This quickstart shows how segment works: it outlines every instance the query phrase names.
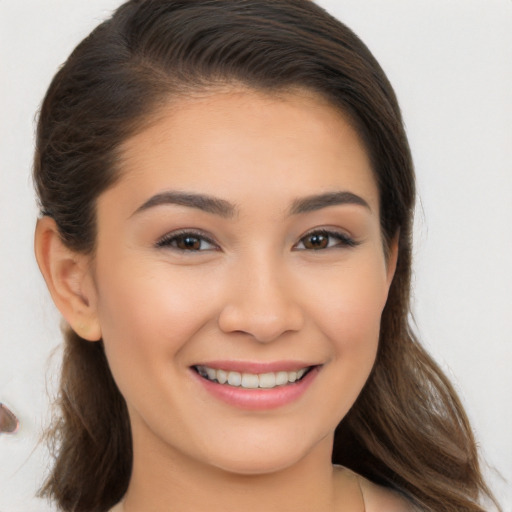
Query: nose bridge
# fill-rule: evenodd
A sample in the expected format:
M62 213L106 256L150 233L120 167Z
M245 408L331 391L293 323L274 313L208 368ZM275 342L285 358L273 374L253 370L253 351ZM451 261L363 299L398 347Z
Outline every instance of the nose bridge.
M230 278L229 292L219 319L219 327L226 332L242 332L250 335L260 342L270 342L286 332L299 331L303 324L303 315L294 290L294 281L282 259L276 255L262 252L256 255L252 255L239 261Z

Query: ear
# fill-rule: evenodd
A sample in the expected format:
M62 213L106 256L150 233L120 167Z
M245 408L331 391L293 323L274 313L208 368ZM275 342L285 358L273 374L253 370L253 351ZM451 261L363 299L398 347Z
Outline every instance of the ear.
M72 328L80 337L89 341L97 341L101 339L101 331L96 308L96 292L90 265L90 256L72 251L63 243L55 221L51 218L46 216L38 220L35 233L35 253L37 261L53 300L59 310Z
M395 273L397 265L398 256L399 248L399 244L400 230L397 231L391 240L387 252L386 270L387 274L387 285L389 289Z

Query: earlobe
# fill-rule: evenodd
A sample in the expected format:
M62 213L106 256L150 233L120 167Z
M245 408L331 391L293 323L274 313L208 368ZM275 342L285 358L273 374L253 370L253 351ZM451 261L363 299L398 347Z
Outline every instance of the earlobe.
M90 341L98 341L101 337L101 331L96 308L96 295L89 265L90 258L86 255L71 250L62 242L56 223L52 218L46 216L38 220L35 233L35 253L37 261L53 300L56 306L75 332L81 337Z

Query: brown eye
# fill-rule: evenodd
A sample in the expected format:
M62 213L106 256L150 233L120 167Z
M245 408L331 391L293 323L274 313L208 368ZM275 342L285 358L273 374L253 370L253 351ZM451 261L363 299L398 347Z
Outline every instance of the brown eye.
M360 243L343 233L334 231L318 230L309 233L301 238L298 243L294 246L294 250L321 250L335 248L343 248L354 247Z
M211 239L199 233L191 232L175 232L167 235L157 242L156 247L169 248L185 252L200 252L208 250L215 250L219 248Z
M313 250L326 248L329 244L329 236L325 234L321 233L314 233L305 237L303 240L304 247L307 249L313 249Z
M181 237L176 237L175 241L177 249L186 250L201 250L201 241L198 237L190 236L179 236Z

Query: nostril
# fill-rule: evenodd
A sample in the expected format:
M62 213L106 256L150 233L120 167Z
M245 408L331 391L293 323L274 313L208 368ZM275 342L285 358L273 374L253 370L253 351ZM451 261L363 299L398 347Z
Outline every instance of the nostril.
M9 408L4 404L0 403L0 433L14 433L18 430L19 426L19 422L13 412L9 410Z
M301 330L304 320L302 312L296 304L273 301L256 303L256 301L247 300L241 303L225 305L218 318L218 325L223 332L230 333L246 334L258 341L263 342L271 342L286 333L296 332Z

